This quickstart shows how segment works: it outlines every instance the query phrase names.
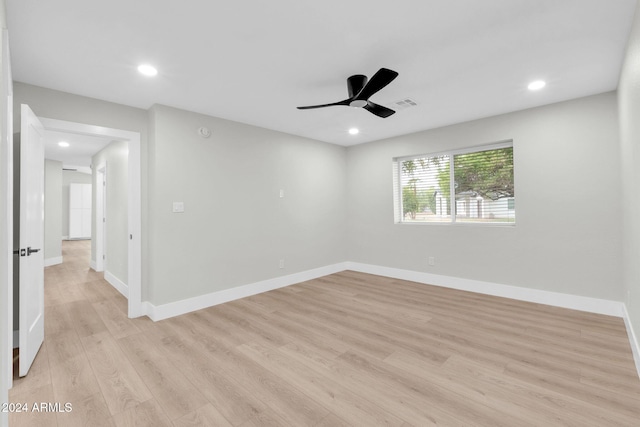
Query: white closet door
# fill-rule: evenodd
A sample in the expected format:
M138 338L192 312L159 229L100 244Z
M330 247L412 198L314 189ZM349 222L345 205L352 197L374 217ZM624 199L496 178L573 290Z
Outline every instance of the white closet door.
M91 216L92 194L92 184L83 184L82 189L82 230L83 236L87 238L91 238Z
M69 239L86 239L91 238L91 184L86 184L70 183L70 194L69 198L70 202L69 217Z
M83 209L81 210L82 222L82 229L81 234L82 232L83 237L90 238L91 238L91 209Z
M70 185L70 194L69 198L70 202L70 209L78 209L82 208L82 184L72 183Z
M82 209L70 208L69 213L69 239L77 239L82 237Z
M91 184L82 184L82 206L80 206L84 209L91 209L91 200L92 188Z

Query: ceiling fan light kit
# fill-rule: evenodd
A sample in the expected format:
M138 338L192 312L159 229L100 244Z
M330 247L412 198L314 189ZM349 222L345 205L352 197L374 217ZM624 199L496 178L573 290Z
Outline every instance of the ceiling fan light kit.
M369 98L385 87L398 76L397 72L386 68L382 68L374 74L369 81L365 75L356 75L350 76L347 80L347 86L349 98L339 102L327 104L297 107L300 110L320 108L334 106L349 106L357 108L362 108L381 118L386 118L394 114L396 111L370 101Z

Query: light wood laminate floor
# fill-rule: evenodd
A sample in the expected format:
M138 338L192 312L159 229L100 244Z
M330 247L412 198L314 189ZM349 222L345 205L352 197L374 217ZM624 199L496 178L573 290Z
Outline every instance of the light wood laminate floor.
M90 242L64 242L64 264L46 268L46 339L27 378L15 379L10 401L31 404L38 402L72 403L71 413L10 413L11 426L282 426L562 426L640 426L640 386L622 319L429 286L348 271L155 323L146 318L127 319L125 299L88 266Z

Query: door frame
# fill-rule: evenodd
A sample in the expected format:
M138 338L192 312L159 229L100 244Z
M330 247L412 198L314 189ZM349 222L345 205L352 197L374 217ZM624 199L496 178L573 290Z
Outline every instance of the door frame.
M0 272L0 332L0 401L8 401L8 390L12 387L13 369L13 276L13 250L14 246L13 237L13 93L8 36L8 29L2 29L1 42L1 63L0 116L0 159L1 163L0 182L0 210ZM0 425L8 425L8 414L0 411Z
M95 167L96 175L96 188L95 192L96 208L94 217L96 226L95 238L96 260L95 271L100 272L104 271L106 268L105 258L106 232L106 184L106 163L102 163Z
M47 130L63 132L92 136L108 137L114 140L127 141L129 150L128 159L128 230L129 234L128 247L128 315L131 319L146 314L142 303L141 264L142 235L141 224L141 158L140 133L131 131L47 118L39 117L46 131Z

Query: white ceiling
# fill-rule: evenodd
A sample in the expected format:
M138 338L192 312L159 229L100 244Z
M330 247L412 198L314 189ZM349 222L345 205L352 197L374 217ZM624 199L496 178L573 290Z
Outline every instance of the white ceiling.
M158 103L333 143L351 145L607 91L615 90L637 0L373 0L275 1L141 0L88 1L84 0L7 0L7 15L14 80L142 108ZM334 102L347 98L346 78L353 74L373 75L381 66L398 71L399 77L371 99L387 107L408 96L419 105L399 112L384 120L358 108L340 107L301 111L296 106ZM146 61L160 69L157 78L139 76L136 66ZM540 92L529 92L525 86L534 79L544 79L549 84ZM362 132L356 136L348 135L347 129L356 125Z
M64 168L77 169L82 172L91 173L89 168L92 156L108 145L113 140L109 138L89 136L49 130L45 130L45 158L62 162ZM69 142L69 147L61 147L57 144L62 141Z

